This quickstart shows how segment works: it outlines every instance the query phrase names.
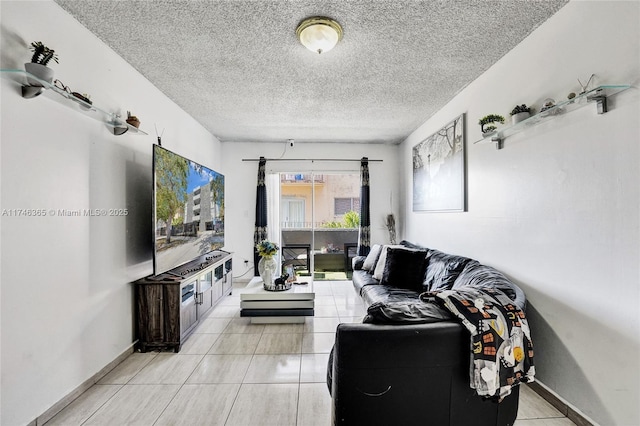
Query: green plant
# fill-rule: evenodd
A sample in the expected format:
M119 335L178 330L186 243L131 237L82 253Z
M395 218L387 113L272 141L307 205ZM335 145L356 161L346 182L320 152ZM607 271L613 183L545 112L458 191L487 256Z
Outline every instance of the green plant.
M358 228L360 224L360 220L359 213L352 210L344 214L342 222L335 221L331 221L323 222L321 225L322 228Z
M323 222L321 225L322 228L343 228L343 224L341 222L335 221L331 221L327 222Z
M350 228L358 228L360 224L360 217L358 213L352 210L345 214L343 219L345 224L345 227Z
M523 105L518 105L514 107L514 108L510 113L512 116L519 113L526 112L530 113L531 112L531 108L527 107L526 104L521 104Z
M495 114L490 114L481 118L478 123L481 127L482 134L487 133L497 129L497 127L492 125L487 126L488 124L495 123L499 123L504 124L505 120L503 116Z
M54 50L47 47L42 42L38 41L39 42L32 42L30 49L33 53L31 60L32 63L36 63L45 66L47 65L49 61L53 59L57 63L59 63L57 55Z

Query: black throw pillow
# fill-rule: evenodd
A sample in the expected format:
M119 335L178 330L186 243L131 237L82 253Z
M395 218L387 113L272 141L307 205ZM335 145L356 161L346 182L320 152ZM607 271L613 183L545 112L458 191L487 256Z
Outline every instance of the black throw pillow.
M470 258L443 253L437 250L431 250L428 257L428 265L424 279L423 287L424 291L432 291L447 290L451 289L456 279L468 263L473 262L478 263Z
M406 240L402 240L399 244L410 249L419 250L424 250L428 251L429 249L426 247L410 242Z
M421 292L422 290L422 285L427 264L427 251L402 248L389 247L387 250L387 256L385 266L380 284Z

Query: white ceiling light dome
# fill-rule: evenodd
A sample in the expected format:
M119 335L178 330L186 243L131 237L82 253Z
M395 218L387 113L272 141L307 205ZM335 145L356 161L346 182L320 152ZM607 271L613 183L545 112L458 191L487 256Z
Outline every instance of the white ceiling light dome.
M319 54L330 51L342 38L343 32L342 28L338 22L332 19L325 17L311 17L303 20L298 26L296 32L297 36L301 43L308 49Z

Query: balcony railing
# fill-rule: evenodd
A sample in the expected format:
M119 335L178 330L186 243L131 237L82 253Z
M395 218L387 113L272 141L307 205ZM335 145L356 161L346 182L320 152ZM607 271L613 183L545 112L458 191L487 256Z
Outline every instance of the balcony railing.
M342 230L356 230L359 228L348 228L344 227L340 228L334 228L325 226L327 222L304 222L286 221L281 223L281 229L311 229L315 228L317 230L329 230L333 229Z
M313 222L300 222L292 221L290 222L281 222L281 229L311 229L315 226ZM317 222L315 225L318 226Z
M281 230L281 240L283 261L285 265L290 265L297 269L309 271L312 264L308 258L313 255L314 276L319 277L327 272L350 272L351 259L355 254L358 238L358 228L320 228L314 229L290 228Z
M311 183L312 181L316 183L325 183L325 175L297 174L281 174L281 183Z

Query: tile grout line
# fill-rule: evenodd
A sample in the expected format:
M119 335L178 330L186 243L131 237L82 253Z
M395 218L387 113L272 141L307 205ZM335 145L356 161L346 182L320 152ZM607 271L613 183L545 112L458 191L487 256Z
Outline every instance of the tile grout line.
M210 350L221 335L220 333L218 336L205 353L202 357L200 361L196 364L194 368L189 375L188 374L184 381L179 387L175 393L170 399L166 405L156 419L154 420L153 425L155 425L166 411L173 401L184 387L189 379L194 373L204 360L207 354L208 350ZM205 317L210 319L210 313ZM193 331L195 335L197 329ZM180 356L179 352L176 356Z
M112 395L107 399L97 408L93 411L91 415L86 418L86 419L80 423L80 426L85 424L92 418L110 401L123 390L125 386L126 386L150 363L157 357L158 353L154 352L154 356L149 359L139 370L124 383L118 385L121 387ZM112 371L119 366L115 366L108 374ZM92 387L97 385L100 383L96 383ZM86 392L90 389L86 389L88 390L84 392ZM123 363L117 364L119 365Z
M267 333L267 328L266 324L258 333L252 333L261 335L258 342L253 348L250 361L241 379L236 392L229 406L229 410L226 416L223 420L225 425L229 422L234 408L239 401L240 390L243 388L251 363L255 360L259 346L259 343L266 334L298 334L302 336L300 344L300 349L299 353L292 353L291 355L298 355L299 359L297 387L297 399L295 409L295 416L292 424L297 426L300 422L303 406L301 405L302 393L302 387L303 355L312 355L325 354L325 352L317 352L318 348L312 347L308 353L303 353L302 339L305 334L315 334L317 330L309 330L309 333L305 333L305 329L306 323L303 323L301 328L286 328L285 330L279 333ZM214 317L217 319L224 319L228 320L225 326L219 333L214 333L219 336L214 340L204 354L194 354L197 355L203 355L201 359L183 381L159 414L151 424L157 424L162 416L166 414L169 407L176 399L181 390L183 390L189 379L194 376L196 370L200 367L207 356L217 354L209 354L209 352L217 342L225 336L233 333L225 333L225 330L232 326L235 320L241 318L235 316L222 318ZM107 399L88 416L85 420L77 424L84 425L89 422L92 418L95 418L96 414L117 395L128 385L133 386L140 386L131 383L135 378L139 376L144 369L148 367L151 362L158 357L159 352L155 352L151 358L124 383L114 383L120 387ZM338 311L336 296L343 298L345 297L354 296L350 293L346 292L342 288L334 287L334 283L321 286L321 291L325 291L329 290L329 292L321 295L331 296L333 303L326 306L333 306L336 310L337 314L336 318L338 323L342 323L343 318L352 321L355 317L362 319L363 314L354 316L356 312L359 312L359 308L353 308L358 310L356 311L348 317L341 317ZM571 421L569 417L560 413L560 416L537 417L528 419L517 419L525 424L532 423L536 420L553 419L560 419L567 418ZM315 319L318 318L322 320L323 325L332 317L314 317L308 317L312 325ZM318 382L314 372L312 377L312 381L307 383L323 383L322 379ZM273 354L267 353L263 355L288 355L279 353ZM266 383L261 383L267 385L276 383L268 382L268 378ZM343 308L347 309L351 305L345 304ZM210 316L212 312L207 315L207 319L214 318ZM242 335L246 333L234 333ZM179 356L186 354L175 354ZM117 366L110 370L113 371ZM339 293L334 292L339 290ZM237 355L235 354L227 354L230 355ZM292 381L291 383L296 383Z
M257 344L253 351L251 359L238 386L237 390L232 403L231 404L228 412L224 421L225 426L228 422L231 414L236 403L237 403L240 392L244 383L243 383L248 371L258 346ZM220 334L221 338L226 334L236 334L234 333L223 333L231 324L233 320L237 317L234 315L230 320L226 327L222 330ZM260 332L261 338L263 333L264 329ZM241 318L238 311L238 317L236 318ZM237 334L243 334L242 332ZM210 355L216 355L215 353Z
M246 379L248 372L255 358L256 352L259 345L260 340L261 340L265 330L264 326L260 332L260 337L251 355L251 359L241 379L235 396L225 420L224 424L227 424L235 406L238 401L239 396L244 384L244 380ZM230 320L229 326L231 324ZM244 334L243 332L239 334ZM250 324L250 318L249 321ZM224 335L224 329L223 332Z
M118 390L109 398L106 400L89 415L85 420L80 423L80 426L84 425L85 424L103 407L112 399L123 389L125 385L123 383ZM97 383L92 386L92 387L96 385L97 385ZM46 425L49 421L46 421L48 422L44 424ZM89 390L88 388L87 391Z

